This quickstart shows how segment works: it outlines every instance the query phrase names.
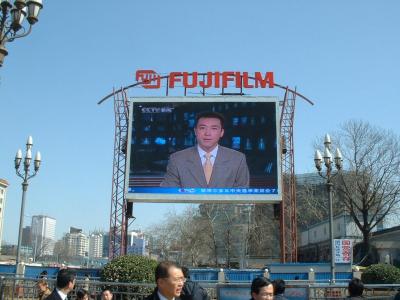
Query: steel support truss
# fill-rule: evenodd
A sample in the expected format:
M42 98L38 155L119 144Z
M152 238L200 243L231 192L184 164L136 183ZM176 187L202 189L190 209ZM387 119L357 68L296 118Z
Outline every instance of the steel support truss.
M111 259L126 254L127 238L127 234L130 218L127 213L128 203L125 196L125 187L126 153L128 136L129 102L127 91L131 88L133 88L149 82L138 82L113 92L102 99L98 104L100 104L109 98L113 97L114 101L115 126L114 149L111 207L110 216L109 259ZM283 149L281 158L282 184L283 197L281 205L280 227L281 239L281 262L297 262L297 247L296 192L294 166L294 155L293 132L296 95L313 105L311 101L304 96L287 87L274 83L274 86L285 90L284 99L282 103L280 125L282 149ZM169 76L162 76L160 79L166 82L165 89L165 96L168 96L168 82ZM187 89L183 89L183 96L186 96ZM207 92L203 89L201 95L205 96ZM236 95L244 95L242 89ZM227 95L222 88L221 95ZM248 77L254 80L254 77ZM206 74L198 74L204 76Z
M114 147L113 173L112 178L112 186L111 209L110 220L109 243L109 259L126 254L127 230L128 221L126 216L127 208L127 202L125 196L125 182L126 160L126 148L128 129L129 112L128 105L128 101L125 90L122 89L114 93L114 104L115 124Z
M294 162L294 153L293 134L296 93L286 89L281 112L280 126L282 150L281 159L282 196L280 221L281 245L281 262L297 262L297 222L296 217L297 213L296 208L296 188Z

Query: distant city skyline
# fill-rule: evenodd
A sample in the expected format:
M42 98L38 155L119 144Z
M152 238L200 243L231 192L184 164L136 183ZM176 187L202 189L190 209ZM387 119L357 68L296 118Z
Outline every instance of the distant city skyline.
M103 232L108 233L109 229L107 228L103 229L97 228L93 228L95 229L82 229L82 233L83 233L88 236L94 233ZM69 231L71 227L76 229L76 226L69 226L62 231L60 231L60 236L54 235L55 239L55 241L58 241L62 239ZM32 223L35 223L35 221L31 221L33 222L28 224L25 223L23 228L23 232L27 230L29 230L30 233L32 229ZM16 238L14 243L4 239L0 242L3 244L4 243L9 245L11 244L15 244L16 246L17 240ZM36 216L32 216L31 219L33 219L33 217L44 216L53 219L55 219L50 216L44 215L40 215ZM41 231L45 228L41 228L41 230L39 231ZM17 230L16 232L16 236L18 234ZM24 233L23 235L23 241L24 239ZM54 227L57 228L57 225ZM21 243L24 244L24 242Z

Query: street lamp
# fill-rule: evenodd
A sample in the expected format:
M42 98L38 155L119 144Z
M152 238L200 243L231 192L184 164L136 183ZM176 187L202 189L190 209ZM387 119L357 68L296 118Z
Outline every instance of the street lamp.
M27 140L26 147L26 152L22 168L22 172L20 172L19 168L21 164L22 160L22 152L19 148L15 157L15 164L16 174L23 179L22 186L22 199L20 217L19 230L17 250L17 255L16 262L17 270L20 263L20 257L22 237L23 223L24 211L26 195L27 190L28 186L28 180L35 176L39 169L41 162L41 155L39 151L36 153L34 161L34 171L32 174L30 171L30 167L32 159L32 151L33 141L30 135Z
M331 248L331 284L335 284L335 250L334 245L333 222L333 216L332 193L333 185L332 180L338 173L342 169L343 163L342 155L338 147L335 153L334 161L332 160L331 147L331 140L329 134L326 134L324 141L324 155L323 158L319 150L315 150L314 162L319 175L326 180L326 184L328 192L329 204L329 225ZM326 168L325 174L323 174L322 169L322 160ZM337 172L333 174L333 161L336 167Z
M4 58L8 53L5 46L6 42L11 42L18 38L26 36L31 32L33 26L38 20L39 10L43 8L42 0L15 0L13 6L10 0L0 0L0 68L4 62ZM29 24L28 31L23 23L25 16Z

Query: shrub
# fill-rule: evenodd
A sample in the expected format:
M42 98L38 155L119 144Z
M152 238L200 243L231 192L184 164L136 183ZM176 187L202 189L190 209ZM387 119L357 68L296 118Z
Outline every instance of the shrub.
M115 282L143 282L154 283L154 272L157 265L157 261L146 257L134 255L124 255L116 258L104 266L104 267L101 271L101 277L102 281Z
M400 283L400 269L399 269L392 265L386 264L375 264L369 266L363 273L361 278L364 283L373 284L389 284Z
M140 283L154 283L155 279L154 272L158 262L146 257L134 255L124 255L116 258L104 266L104 267L101 271L101 280L108 282L116 282L131 283L135 282ZM124 294L123 300L129 298L126 293L130 294L131 293L143 295L150 294L153 289L148 287L140 286L131 287L113 286L111 288L114 293L120 293Z

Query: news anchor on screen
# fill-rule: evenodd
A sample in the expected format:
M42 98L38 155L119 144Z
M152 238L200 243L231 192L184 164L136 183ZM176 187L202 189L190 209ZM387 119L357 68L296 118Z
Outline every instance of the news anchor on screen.
M197 115L194 132L197 140L197 145L171 154L164 179L159 186L164 187L199 188L245 188L249 187L249 172L245 155L242 153L219 145L220 140L224 134L224 116L215 112L204 112Z

